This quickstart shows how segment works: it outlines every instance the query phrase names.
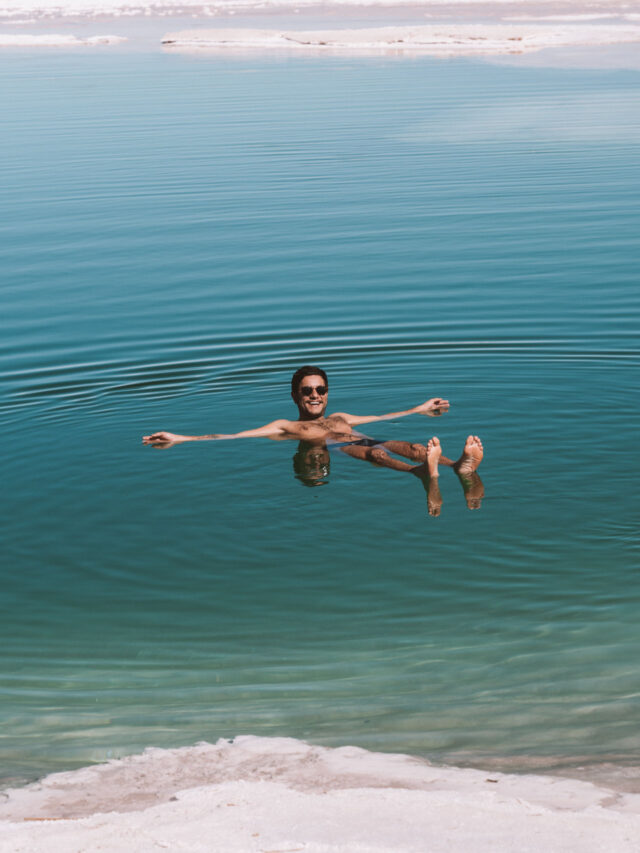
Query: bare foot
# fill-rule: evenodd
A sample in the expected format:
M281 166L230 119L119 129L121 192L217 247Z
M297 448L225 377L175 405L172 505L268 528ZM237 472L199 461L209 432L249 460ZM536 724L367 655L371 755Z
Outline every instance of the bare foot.
M469 435L466 441L462 454L453 466L456 473L462 476L468 476L477 470L482 460L483 456L483 446L478 436Z
M442 449L438 438L434 436L429 441L425 449L423 446L422 449L425 453L426 459L422 464L411 469L411 472L422 479L439 478L438 464L442 453Z
M427 445L427 465L430 478L436 478L439 476L438 467L438 463L442 453L442 449L438 438L434 436L429 441Z

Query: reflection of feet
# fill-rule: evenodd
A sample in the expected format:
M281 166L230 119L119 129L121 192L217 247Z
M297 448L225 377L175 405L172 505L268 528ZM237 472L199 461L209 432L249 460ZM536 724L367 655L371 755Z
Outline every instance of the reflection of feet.
M483 455L483 446L478 436L469 435L467 439L461 457L453 464L454 469L458 475L467 477L476 471L482 461Z
M479 509L484 495L484 487L481 478L477 472L473 472L468 475L460 475L459 478L463 488L467 505L470 510Z
M439 477L429 477L426 464L412 470L420 478L427 495L427 502L429 515L436 517L440 515L441 509L443 502L439 486Z
M439 487L439 480L437 476L429 479L427 487L427 502L429 515L433 517L438 517L440 514L443 501L442 498Z
M439 477L438 467L438 463L442 454L442 450L439 439L434 436L429 441L427 445L427 466L430 479Z

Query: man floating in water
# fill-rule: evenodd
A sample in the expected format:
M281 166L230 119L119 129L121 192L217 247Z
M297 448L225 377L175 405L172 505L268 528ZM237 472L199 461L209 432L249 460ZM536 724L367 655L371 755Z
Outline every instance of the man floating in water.
M438 486L439 464L453 468L462 480L469 508L477 508L482 497L482 485L476 472L483 457L483 446L478 436L470 435L466 441L461 455L455 462L443 456L439 439L434 435L426 445L401 441L378 441L355 431L354 427L415 414L437 416L449 410L449 401L436 397L410 409L374 416L359 416L341 412L326 415L329 385L327 375L321 368L307 365L294 372L291 383L291 395L298 409L299 417L295 421L280 419L255 429L246 430L233 434L183 435L162 431L143 437L144 444L167 448L181 442L203 440L226 440L239 438L266 437L273 439L298 439L314 446L333 447L350 456L371 462L377 465L411 473L423 479L427 486L429 512L438 516L442 502ZM418 463L413 465L391 456L388 451Z

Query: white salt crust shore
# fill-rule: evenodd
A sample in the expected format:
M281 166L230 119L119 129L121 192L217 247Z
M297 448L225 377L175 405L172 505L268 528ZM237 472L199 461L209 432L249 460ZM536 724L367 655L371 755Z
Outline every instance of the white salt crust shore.
M300 50L358 54L382 52L427 54L445 56L528 54L548 48L587 47L640 43L640 26L602 26L571 24L538 25L514 24L437 24L418 26L365 27L356 29L278 30L224 27L216 29L185 30L165 35L160 42L165 48L187 52L236 49L245 50ZM68 33L50 33L0 32L0 47L82 47L120 44L128 40L126 36L112 35L80 36Z
M431 54L443 57L477 55L495 58L538 53L544 48L559 49L565 57L578 56L577 51L591 51L587 65L608 50L609 64L637 65L630 52L640 40L640 0L477 0L286 0L154 0L0 0L0 47L59 48L117 44L128 40L131 47L159 48L163 39L171 50L197 51L235 48L240 52L281 48L328 54L376 55ZM89 27L97 20L110 22L114 35L94 35ZM192 30L194 18L201 24L216 17L216 30ZM172 18L174 31L165 36L160 21ZM618 49L617 59L611 55L611 48Z
M8 33L0 33L0 47L80 47L118 44L127 41L127 37L111 35L102 35L87 37L80 37L69 34L58 34L54 33L36 34Z
M140 853L165 849L190 853L217 851L221 853L396 853L496 853L597 853L636 853L640 848L640 794L619 793L587 782L531 775L520 776L474 770L436 767L409 756L372 753L353 747L327 749L291 739L247 737L173 750L148 749L143 754L76 771L51 775L38 783L0 795L0 852L5 853L92 851Z
M389 50L410 51L451 56L456 55L526 53L551 47L592 46L640 42L640 27L574 25L568 26L438 24L425 26L328 30L290 31L224 28L203 30L190 30L167 34L162 41L163 45L182 50L213 50L226 48L257 49L317 49L346 51L373 50Z

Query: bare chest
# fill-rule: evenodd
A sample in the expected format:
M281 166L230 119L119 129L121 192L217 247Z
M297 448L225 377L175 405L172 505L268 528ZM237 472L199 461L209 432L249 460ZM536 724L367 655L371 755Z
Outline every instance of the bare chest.
M349 437L352 433L352 428L344 419L339 417L329 416L329 417L311 421L301 421L296 423L296 433L300 438L309 439L316 439L338 437L344 436Z

